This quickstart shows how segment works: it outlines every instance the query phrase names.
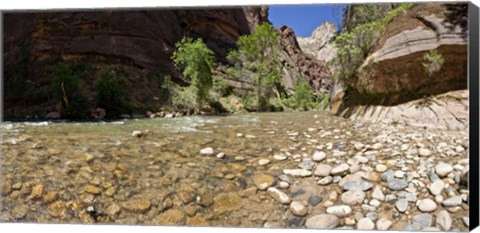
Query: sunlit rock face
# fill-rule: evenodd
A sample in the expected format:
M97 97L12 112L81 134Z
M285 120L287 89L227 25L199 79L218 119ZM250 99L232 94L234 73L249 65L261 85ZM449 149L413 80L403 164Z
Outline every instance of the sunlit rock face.
M436 105L427 101L423 105L428 106L434 110L424 111L428 108L410 108L405 105L397 106L401 104L412 103L419 106L421 101L411 102L429 96L436 96L449 92L467 89L467 30L465 18L458 11L463 4L418 4L396 16L382 31L380 36L376 39L370 54L358 70L355 76L345 81L342 85L347 88L334 93L331 97L332 103L332 112L346 117L353 116L359 119L366 118L373 120L381 120L393 115L401 121L409 118L411 122L424 123L428 125L436 125L448 128L466 124L449 113L464 115L468 104L464 101L455 102L443 97L445 103ZM431 64L425 57L434 49L445 61L437 69L430 72L424 66ZM387 107L364 109L360 107L369 105L396 106L391 109ZM386 113L391 111L386 115L379 112Z
M322 61L327 62L331 60L335 57L336 53L336 49L334 45L334 39L337 35L337 29L335 25L331 22L325 22L313 31L311 37L297 37L298 43L302 51L308 54L314 56L318 60Z

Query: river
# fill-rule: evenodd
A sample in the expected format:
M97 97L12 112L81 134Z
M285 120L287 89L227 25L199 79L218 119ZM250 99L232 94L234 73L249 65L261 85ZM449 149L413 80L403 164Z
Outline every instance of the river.
M451 131L414 127L398 124L365 124L334 116L326 112L295 112L291 113L252 113L227 116L197 116L168 119L143 119L108 122L4 122L1 127L2 133L2 192L0 221L13 222L66 223L98 223L205 226L269 227L368 229L408 229L427 230L431 228L466 231L468 222L468 190L460 184L459 177L468 165L468 129ZM445 226L450 218L452 227ZM392 187L396 181L401 188ZM437 166L446 163L447 169Z

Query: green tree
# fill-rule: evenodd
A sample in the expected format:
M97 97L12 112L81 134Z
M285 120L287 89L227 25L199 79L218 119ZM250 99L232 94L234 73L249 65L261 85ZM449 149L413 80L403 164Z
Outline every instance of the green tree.
M231 73L245 77L250 77L254 87L257 106L257 111L266 111L270 106L270 99L275 92L274 88L276 84L281 82L281 73L282 65L280 59L280 38L278 33L274 27L268 23L264 23L256 28L256 30L250 35L241 36L237 42L238 50L231 51L228 55L227 58L237 66L233 69L228 69Z
M312 86L306 81L299 81L295 86L295 93L290 97L293 102L293 107L297 109L307 110L311 107L313 98L314 98Z
M55 65L54 64L51 74L53 76L54 82L52 86L53 90L53 94L56 99L62 102L63 111L62 115L68 118L82 118L86 117L88 107L88 103L87 99L81 90L78 81L78 77L72 70L69 66L63 63L59 63Z
M209 92L213 85L212 73L212 69L214 62L214 54L204 43L201 38L194 41L192 38L184 37L180 42L176 43L176 50L173 55L172 58L175 64L179 66L183 66L183 75L191 80L191 84L190 88L192 89L195 96L196 107L196 111L199 111L207 99Z
M118 82L114 80L116 73L113 69L103 74L100 79L95 86L96 90L96 98L97 106L106 109L107 117L112 118L117 117L124 113L132 113L132 108L125 99L125 94L123 89Z

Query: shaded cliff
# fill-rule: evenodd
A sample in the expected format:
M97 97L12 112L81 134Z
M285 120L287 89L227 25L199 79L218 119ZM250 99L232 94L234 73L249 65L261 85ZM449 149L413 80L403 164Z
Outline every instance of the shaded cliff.
M331 86L331 72L325 68L325 62L318 60L313 56L303 51L300 46L295 35L294 31L286 26L282 26L279 30L282 45L283 49L286 54L285 59L286 57L287 68L289 66L294 68L301 75L308 78L309 81L316 91L320 93L327 93ZM292 78L287 69L284 73L288 76L284 80L288 87L292 86L298 78Z
M93 86L100 74L112 68L123 69L127 79L122 81L124 86L131 88L139 93L132 93L131 100L136 107L152 107L145 104L156 105L150 100L159 98L159 84L164 76L169 75L178 83L184 82L181 73L174 66L170 59L175 47L175 43L185 36L203 39L207 46L214 51L219 62L226 62L225 56L229 50L235 48L235 41L242 35L251 33L257 25L268 20L268 7L244 7L215 9L211 8L150 10L65 12L9 13L4 15L4 56L5 110L6 114L21 115L21 111L31 104L40 105L45 109L56 105L51 101L31 101L25 99L25 92L33 88L48 85L50 81L48 77L52 66L61 60L74 65L80 70L80 85L85 95L92 97ZM154 76L160 78L145 78L145 76Z

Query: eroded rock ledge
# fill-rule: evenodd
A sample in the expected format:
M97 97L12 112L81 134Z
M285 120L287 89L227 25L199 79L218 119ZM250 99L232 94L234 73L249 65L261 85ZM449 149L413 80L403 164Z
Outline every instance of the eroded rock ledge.
M446 129L466 129L468 126L469 107L468 96L468 90L459 90L428 98L412 101L395 106L369 106L361 105L347 108L342 111L340 115L347 117L354 121L364 121L374 123L380 122L385 123L398 123L413 126Z

